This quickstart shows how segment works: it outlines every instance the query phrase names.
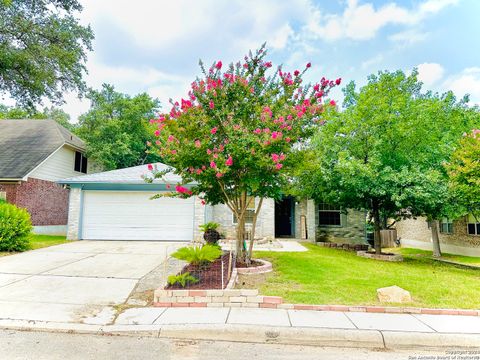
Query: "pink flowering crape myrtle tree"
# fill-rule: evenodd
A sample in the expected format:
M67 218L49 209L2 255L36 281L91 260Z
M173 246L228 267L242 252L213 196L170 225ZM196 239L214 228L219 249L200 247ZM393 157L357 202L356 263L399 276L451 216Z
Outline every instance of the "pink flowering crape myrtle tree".
M299 149L315 128L321 124L321 115L324 110L324 99L329 90L340 83L340 79L330 81L324 78L317 84L302 85L302 76L311 66L309 62L303 71L286 72L280 67L274 72L271 61L265 61L266 51L264 45L259 50L246 56L243 61L224 67L221 61L216 62L207 70L200 61L202 76L192 83L188 98L174 103L170 112L152 120L157 126L155 133L157 139L150 150L158 153L165 163L173 167L172 171L182 177L184 183L172 187L172 191L157 196L188 197L198 195L204 204L225 204L237 218L236 245L237 261L250 263L256 222L264 198L278 198L286 181L289 167L289 155ZM253 217L251 240L248 252L244 247L246 214L249 196L259 198ZM153 178L162 178L166 172L158 172L151 166ZM332 101L325 106L335 106Z

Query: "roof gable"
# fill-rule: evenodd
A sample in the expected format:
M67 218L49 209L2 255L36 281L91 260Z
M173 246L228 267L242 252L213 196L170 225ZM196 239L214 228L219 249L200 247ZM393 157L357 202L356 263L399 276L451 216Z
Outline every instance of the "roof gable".
M24 177L45 160L49 156L59 148L65 144L80 150L85 150L85 145L81 139L71 133L53 120L29 120L0 120L0 179L20 179Z

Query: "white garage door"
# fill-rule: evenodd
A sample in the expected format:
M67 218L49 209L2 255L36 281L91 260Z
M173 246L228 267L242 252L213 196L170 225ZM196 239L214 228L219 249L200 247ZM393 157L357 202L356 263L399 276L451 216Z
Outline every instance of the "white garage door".
M99 240L177 240L190 241L193 237L194 203L193 199L163 198L152 200L148 199L156 193L148 192L103 191L85 191L83 202L82 239Z

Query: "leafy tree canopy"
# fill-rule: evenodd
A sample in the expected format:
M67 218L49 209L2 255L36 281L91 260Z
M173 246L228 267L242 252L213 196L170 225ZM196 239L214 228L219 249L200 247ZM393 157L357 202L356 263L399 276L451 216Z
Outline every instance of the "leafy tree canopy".
M367 85L356 91L353 81L345 87L345 108L343 112L331 111L326 115L327 121L314 138L310 154L306 157L307 161L299 168L298 177L300 184L296 184L302 195L337 204L345 208L370 209L377 234L387 218L393 218L424 215L436 219L450 209L446 173L443 165L448 158L462 134L478 116L478 112L466 107L466 98L459 101L450 93L440 95L421 92L421 85L415 72L408 76L401 71L380 73L369 77ZM375 245L379 252L379 244Z
M82 77L85 72L86 51L91 49L91 42L93 38L93 33L89 26L82 26L73 15L83 9L78 0L2 0L0 4L0 93L7 94L16 100L18 104L24 107L34 108L35 104L41 103L42 98L47 98L55 103L61 103L64 91L78 91L81 95L86 89Z
M59 108L53 106L49 108L45 107L42 112L35 110L16 107L10 107L0 104L0 119L50 119L54 120L61 125L71 131L74 131L74 124L70 123L70 116L63 110Z
M91 102L91 107L88 112L80 116L76 134L87 143L87 156L103 167L105 170L109 170L140 165L146 163L159 161L157 154L147 153L147 142L153 141L153 125L149 125L149 120L155 117L159 108L159 101L144 93L132 97L116 91L112 85L104 84L101 90L90 90L86 96Z

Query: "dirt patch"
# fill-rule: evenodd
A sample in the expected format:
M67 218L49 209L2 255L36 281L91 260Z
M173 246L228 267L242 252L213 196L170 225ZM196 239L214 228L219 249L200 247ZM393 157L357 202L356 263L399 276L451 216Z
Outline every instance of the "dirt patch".
M226 287L228 283L228 277L229 253L224 253L222 256L213 262L207 265L200 266L188 264L178 273L181 274L188 272L200 281L196 283L189 283L184 288L180 284L168 285L164 289L221 289ZM223 264L223 278L222 275L222 262ZM223 279L223 288L222 285L222 277Z
M256 274L246 275L239 274L237 280L237 284L236 282L235 288L242 289L242 288L247 289L259 289L267 280L271 275L272 277L272 273L264 273L260 274Z
M255 260L252 259L250 264L248 267L246 263L237 263L236 266L238 268L247 268L263 266L265 264L259 261Z

